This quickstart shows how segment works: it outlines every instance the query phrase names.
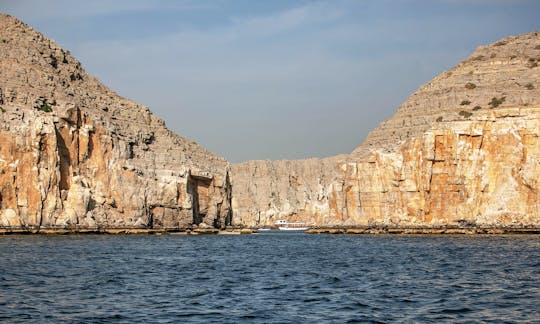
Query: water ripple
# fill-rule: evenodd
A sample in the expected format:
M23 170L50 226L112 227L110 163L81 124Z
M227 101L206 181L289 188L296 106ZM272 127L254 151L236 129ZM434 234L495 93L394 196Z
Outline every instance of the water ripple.
M536 236L338 236L271 233L248 236L55 236L0 236L0 322L154 322L283 323L314 322L359 323L414 322L533 322L540 318L537 306L540 302L540 242Z

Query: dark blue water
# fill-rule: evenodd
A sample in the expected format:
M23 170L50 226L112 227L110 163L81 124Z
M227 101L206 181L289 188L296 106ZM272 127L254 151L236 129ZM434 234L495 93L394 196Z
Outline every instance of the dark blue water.
M11 322L200 322L234 323L243 322L263 323L362 322L537 322L540 318L540 236L339 236L269 233L247 236L17 236L0 237L0 320Z

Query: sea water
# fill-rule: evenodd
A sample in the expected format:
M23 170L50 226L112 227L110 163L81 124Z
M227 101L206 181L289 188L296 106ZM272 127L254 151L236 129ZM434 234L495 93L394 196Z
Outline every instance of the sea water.
M228 323L405 322L483 322L488 321L531 322L540 321L540 236L378 236L314 235L272 232L258 235L219 236L133 235L4 236L0 238L0 322L121 322Z

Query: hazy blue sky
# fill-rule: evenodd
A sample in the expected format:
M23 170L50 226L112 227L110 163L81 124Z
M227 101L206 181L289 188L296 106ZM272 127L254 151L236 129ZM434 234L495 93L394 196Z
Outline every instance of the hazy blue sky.
M32 0L0 1L0 11L13 14L72 52L88 71L120 94L149 106L152 111L163 118L170 128L234 162L252 159L291 159L328 156L352 151L379 122L391 116L399 105L419 86L463 59L479 45L490 43L506 36L540 29L540 0L434 0L430 1L398 0L268 1L242 0L187 1L123 0L48 1Z

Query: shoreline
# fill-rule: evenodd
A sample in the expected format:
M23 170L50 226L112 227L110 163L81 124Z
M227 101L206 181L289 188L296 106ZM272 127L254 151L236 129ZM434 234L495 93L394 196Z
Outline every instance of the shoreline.
M399 228L383 227L326 227L309 228L305 233L312 234L355 234L359 235L366 234L381 234L404 235L454 235L458 234L463 235L505 235L536 234L540 234L540 227L403 227Z
M0 236L5 235L77 235L81 234L118 235L202 235L229 235L252 234L256 234L257 230L246 228L229 228L225 229L209 228L165 228L159 229L137 228L0 228Z
M395 227L315 227L307 229L304 233L309 234L331 234L354 235L383 235L387 234L392 235L536 235L540 234L540 227ZM257 228L235 227L223 229L211 228L163 228L159 229L137 228L0 228L0 236L7 235L81 235L89 234L112 235L237 235L256 234L260 233Z

